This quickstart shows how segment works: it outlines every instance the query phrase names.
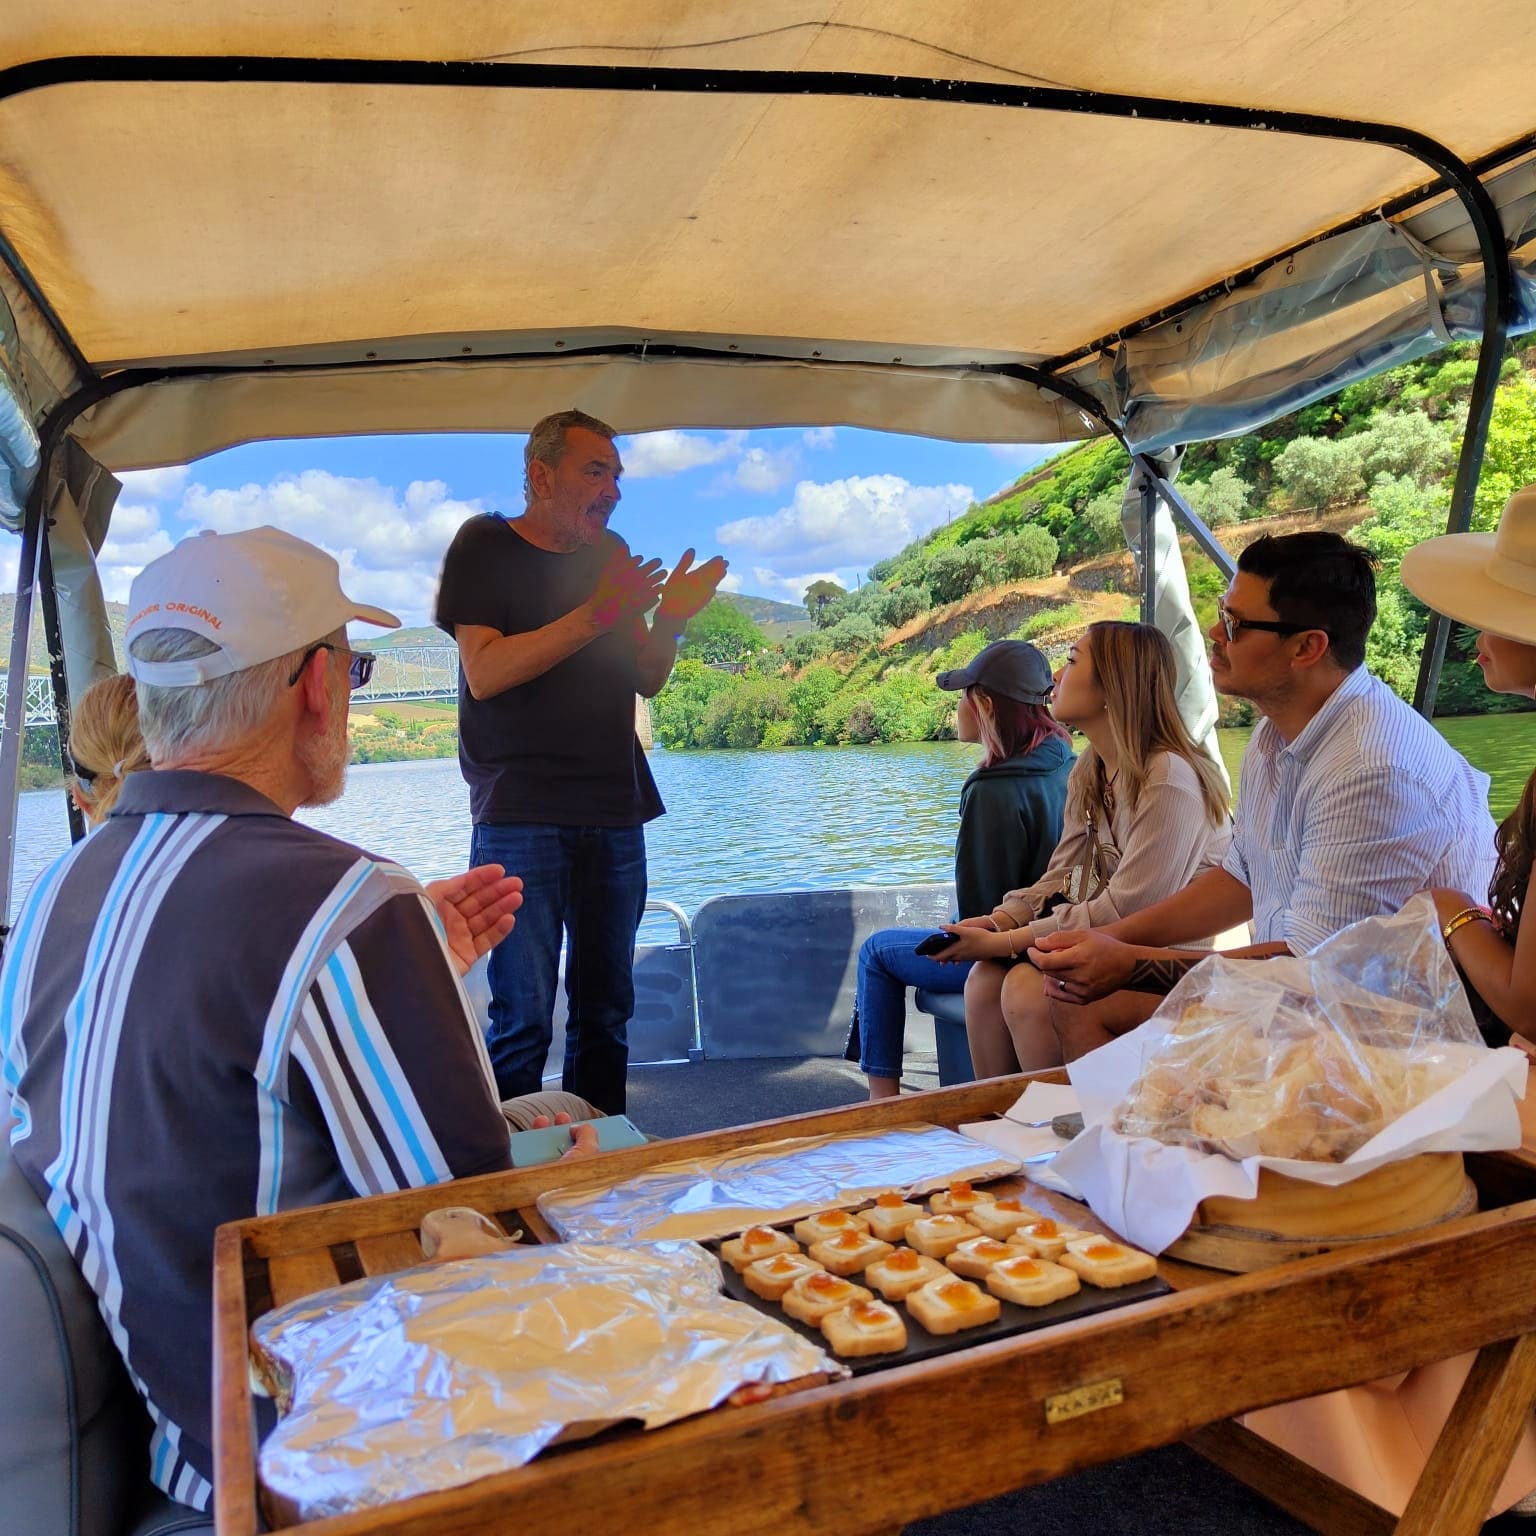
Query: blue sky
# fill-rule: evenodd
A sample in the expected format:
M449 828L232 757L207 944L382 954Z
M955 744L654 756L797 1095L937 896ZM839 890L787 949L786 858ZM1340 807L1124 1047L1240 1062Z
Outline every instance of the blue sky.
M855 429L797 430L658 432L619 440L627 471L614 526L637 551L671 562L690 544L702 557L721 552L731 563L728 588L797 603L809 582L827 575L849 585L874 562L1006 484L1050 449L962 445ZM131 576L175 541L204 527L225 531L272 522L324 546L340 559L351 595L392 608L409 624L427 623L441 554L463 518L484 510L520 510L522 436L413 435L271 442L229 450L184 468L128 473L100 565L108 598L125 601ZM0 577L14 587L15 539L0 548Z

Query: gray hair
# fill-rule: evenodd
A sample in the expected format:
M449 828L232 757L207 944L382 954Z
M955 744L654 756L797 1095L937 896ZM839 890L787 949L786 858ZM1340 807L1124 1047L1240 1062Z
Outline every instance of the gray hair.
M585 429L612 441L618 435L610 425L580 410L572 408L547 415L535 424L529 434L524 451L525 472L524 479L525 501L531 504L533 495L529 471L535 459L552 467L560 461L565 449L567 431L573 427Z
M283 656L198 685L177 687L154 686L139 681L136 686L140 730L154 766L174 762L194 752L228 748L246 739L263 726L314 642ZM178 661L212 654L221 648L200 634L177 628L156 628L136 636L130 649L134 658L145 662ZM345 645L345 629L324 637L328 642Z

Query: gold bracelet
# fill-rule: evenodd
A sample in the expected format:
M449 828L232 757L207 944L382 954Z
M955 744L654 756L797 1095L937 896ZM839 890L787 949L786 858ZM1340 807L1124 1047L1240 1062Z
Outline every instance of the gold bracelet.
M1480 921L1492 924L1492 917L1482 908L1469 906L1457 912L1442 928L1442 937L1447 942L1461 928L1474 921Z
M1009 950L1010 958L1015 961L1018 959L1015 948L1014 941L1014 935L1018 932L1018 927L1017 926L1006 931L1009 937Z

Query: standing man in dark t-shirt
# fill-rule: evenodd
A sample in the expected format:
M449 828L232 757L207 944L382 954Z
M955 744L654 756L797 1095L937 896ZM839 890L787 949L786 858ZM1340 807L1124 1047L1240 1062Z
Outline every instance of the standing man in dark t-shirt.
M682 627L711 599L727 567L719 557L693 569L688 550L668 577L657 560L641 560L606 525L619 500L622 468L611 427L579 411L567 409L537 423L525 445L525 511L520 517L479 516L463 524L445 556L435 618L458 644L460 757L474 822L470 864L496 861L524 879L524 904L513 938L492 950L489 1052L503 1097L539 1090L550 1043L562 931L568 939L566 989L569 1007L562 1086L611 1114L625 1110L628 1021L633 1011L633 945L648 891L643 825L664 811L635 730L635 695L653 697L671 672Z

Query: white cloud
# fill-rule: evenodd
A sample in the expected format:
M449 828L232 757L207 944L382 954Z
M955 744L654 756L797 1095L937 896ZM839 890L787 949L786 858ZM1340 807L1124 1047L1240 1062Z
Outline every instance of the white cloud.
M738 593L742 590L742 578L737 572L728 572L722 579L719 585L719 590L723 592Z
M737 519L716 529L723 546L747 549L768 557L767 566L782 573L802 573L814 567L862 565L889 555L966 507L975 499L972 487L959 484L916 486L894 474L850 477L826 483L802 481L796 487L792 504L770 515Z
M967 507L975 499L972 487L960 484L917 486L893 474L851 477L824 483L801 481L796 487L791 504L770 515L737 519L716 529L722 547L750 551L758 560L751 568L750 591L796 603L815 580L828 579L852 589L857 575L875 561L895 553L911 541Z
M159 500L169 498L180 493L190 474L188 466L173 466L162 468L119 472L117 477L123 485L124 494L141 496L153 500Z
M752 571L752 589L754 594L798 605L803 604L805 591L818 580L832 581L850 591L854 589L855 579L852 571L812 570L786 575L766 566L755 566Z
M131 581L146 564L169 551L174 541L162 526L160 514L154 507L120 501L114 509L107 538L96 559L104 593L109 601L126 602Z
M710 488L710 494L724 494L734 490L763 494L779 490L793 479L798 467L798 453L792 449L771 451L756 446L745 450L732 470L718 477Z
M634 479L665 477L730 458L738 452L746 436L746 432L732 431L715 437L675 430L665 430L628 437L620 442L620 450L626 477Z
M824 426L807 430L802 435L803 442L811 448L821 450L831 448L835 440L836 428Z
M442 480L411 482L402 493L373 479L344 478L323 470L309 470L261 485L251 482L237 489L211 490L197 483L187 489L178 514L193 526L225 532L271 524L318 544L337 558L349 596L394 610L410 625L430 624L432 600L444 551L463 520L485 509L477 502L456 499Z

